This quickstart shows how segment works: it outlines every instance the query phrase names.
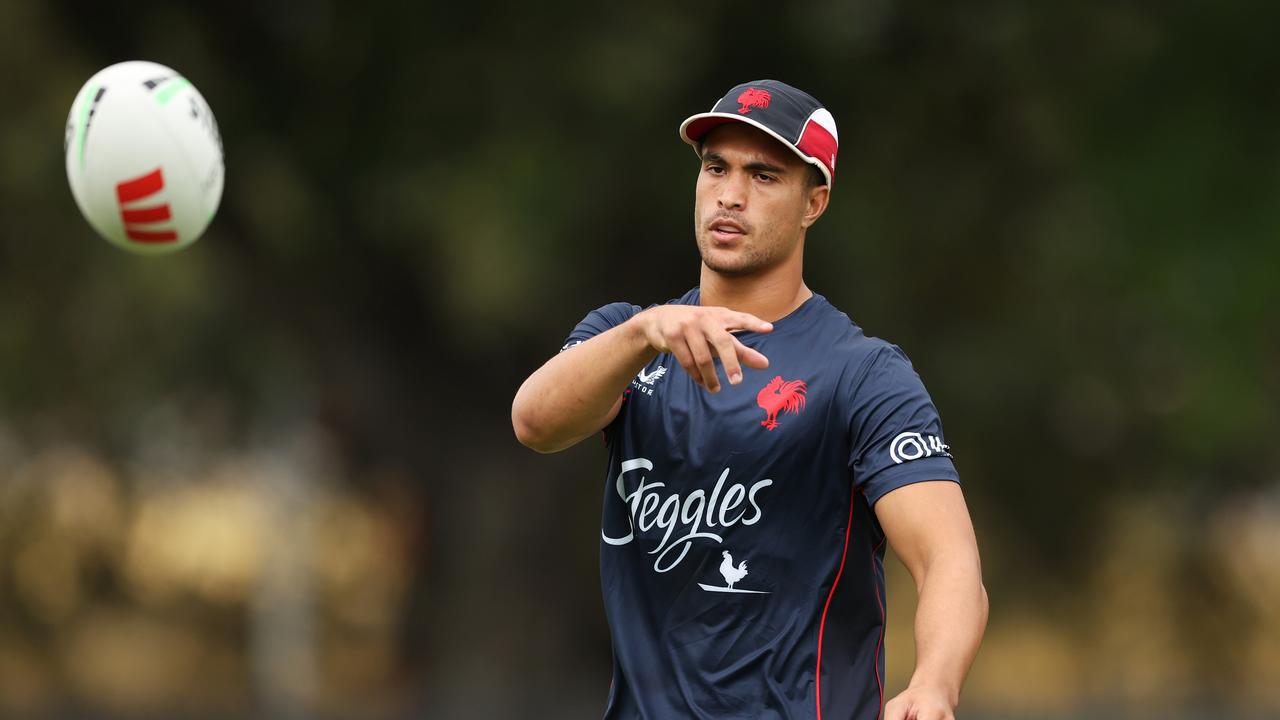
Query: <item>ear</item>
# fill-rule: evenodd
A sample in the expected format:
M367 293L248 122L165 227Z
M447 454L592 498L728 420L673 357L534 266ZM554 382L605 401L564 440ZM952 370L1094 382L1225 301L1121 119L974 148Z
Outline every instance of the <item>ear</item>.
M801 227L806 229L815 223L824 212L828 205L830 189L829 185L823 184L806 189L807 196L805 212L802 218Z

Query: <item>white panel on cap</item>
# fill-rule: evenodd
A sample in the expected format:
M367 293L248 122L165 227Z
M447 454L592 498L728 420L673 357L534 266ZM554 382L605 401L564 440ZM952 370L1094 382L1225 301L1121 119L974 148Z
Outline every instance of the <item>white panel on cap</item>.
M834 118L829 111L824 108L820 108L812 113L809 119L817 123L831 134L838 144L839 140Z

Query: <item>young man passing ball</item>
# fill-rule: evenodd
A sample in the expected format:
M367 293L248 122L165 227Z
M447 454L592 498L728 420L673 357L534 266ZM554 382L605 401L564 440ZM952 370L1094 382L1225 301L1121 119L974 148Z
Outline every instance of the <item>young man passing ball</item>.
M806 233L828 207L839 142L834 119L812 96L778 81L764 80L736 86L708 111L683 122L679 135L699 153L694 219L701 264L699 285L675 301L647 308L620 302L593 310L572 330L562 351L525 380L513 402L513 425L519 441L540 452L557 452L603 430L609 455L601 531L601 581L614 650L613 680L605 716L609 720L688 718L818 718L826 720L877 720L919 720L951 719L986 623L987 605L975 536L937 411L907 357L896 346L868 335L805 283L802 271ZM920 593L915 623L916 667L908 687L884 705L884 554L887 541L909 569Z

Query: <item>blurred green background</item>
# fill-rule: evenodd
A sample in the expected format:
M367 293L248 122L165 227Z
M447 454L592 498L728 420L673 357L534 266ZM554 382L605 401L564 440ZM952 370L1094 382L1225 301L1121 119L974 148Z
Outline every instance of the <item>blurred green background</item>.
M962 703L962 718L1256 718L1280 716L1280 250L1279 3L1263 2L912 3L887 0L611 4L537 3L87 3L4 0L0 4L0 243L0 716L22 718L592 718L602 713L611 664L596 571L604 454L596 442L543 458L517 445L508 422L512 393L589 309L620 299L644 305L678 296L698 279L691 223L695 161L675 127L738 82L770 76L805 88L833 110L842 136L840 174L830 210L809 236L807 280L870 332L898 343L911 355L941 410L979 532L992 620ZM95 70L128 58L164 62L193 80L217 115L226 148L227 188L215 223L195 246L168 258L135 258L94 236L70 198L62 157L63 126L74 94ZM902 689L912 667L910 579L891 561L887 691Z

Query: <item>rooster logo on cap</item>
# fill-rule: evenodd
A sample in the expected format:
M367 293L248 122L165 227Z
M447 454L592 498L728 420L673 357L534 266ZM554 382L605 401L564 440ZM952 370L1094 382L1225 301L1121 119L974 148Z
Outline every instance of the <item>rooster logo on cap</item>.
M738 110L738 114L747 114L754 108L759 108L763 109L769 106L771 99L771 94L767 91L749 87L738 96L736 100L741 106Z

